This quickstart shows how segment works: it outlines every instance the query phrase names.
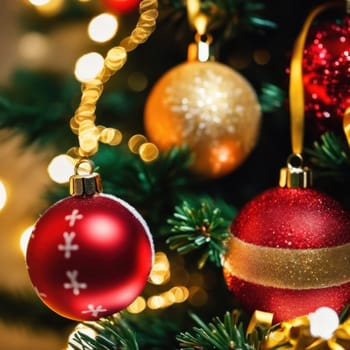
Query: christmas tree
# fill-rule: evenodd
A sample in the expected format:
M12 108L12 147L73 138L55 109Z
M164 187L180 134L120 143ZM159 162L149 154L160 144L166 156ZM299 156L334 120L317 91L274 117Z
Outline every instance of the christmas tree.
M89 349L350 349L350 336L349 215L348 175L350 168L349 138L350 76L350 2L233 0L214 1L92 0L5 0L1 14L2 31L0 113L2 165L0 169L1 231L0 343L3 349Z

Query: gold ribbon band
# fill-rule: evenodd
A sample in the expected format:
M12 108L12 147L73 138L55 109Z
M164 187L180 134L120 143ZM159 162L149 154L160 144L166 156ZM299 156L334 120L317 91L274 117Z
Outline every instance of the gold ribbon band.
M248 282L277 288L300 289L306 289L321 288L335 286L350 282L350 243L335 247L312 249L293 249L265 247L245 242L233 236L230 240L226 258L224 264L224 268L228 273Z

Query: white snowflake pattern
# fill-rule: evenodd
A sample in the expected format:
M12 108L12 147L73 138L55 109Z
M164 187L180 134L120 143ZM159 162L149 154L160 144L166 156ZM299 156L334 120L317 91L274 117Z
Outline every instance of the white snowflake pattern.
M64 231L63 236L65 243L63 244L59 244L58 246L58 250L63 251L64 251L64 256L67 260L68 259L71 257L71 253L72 251L76 251L79 249L79 245L77 244L72 244L72 242L75 237L75 232L65 232Z
M86 307L89 309L81 311L84 314L91 313L91 316L94 317L98 317L100 313L108 311L107 309L104 309L102 305L99 305L95 307L93 304L90 304Z
M87 288L87 284L83 282L78 282L77 279L78 275L78 271L76 270L72 270L74 271L66 271L66 275L70 281L70 283L64 283L64 288L67 289L72 289L73 294L75 295L79 295L80 293L80 289L85 289Z
M79 214L79 210L77 209L73 209L72 213L70 215L66 215L65 218L69 223L69 226L72 227L74 226L77 220L79 220L83 219L83 215L81 214Z

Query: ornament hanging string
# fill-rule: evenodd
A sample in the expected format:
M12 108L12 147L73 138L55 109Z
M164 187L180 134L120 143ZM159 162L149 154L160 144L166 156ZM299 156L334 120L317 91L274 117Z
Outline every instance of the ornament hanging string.
M122 139L122 134L118 129L97 125L95 124L96 114L96 105L103 91L104 84L118 71L123 67L127 60L127 53L135 49L141 44L146 42L156 27L156 21L158 14L158 0L142 0L139 6L140 16L134 29L131 34L122 40L119 45L112 48L108 51L104 60L104 65L97 77L81 85L82 94L80 104L76 110L74 115L70 121L70 127L73 133L78 134L79 146L72 148L67 153L75 158L88 158L97 153L99 141L111 145L118 145ZM151 144L152 149L157 146Z
M208 24L208 18L205 14L201 12L201 4L200 0L187 0L186 2L187 14L188 19L191 26L196 29L196 30L199 35L203 35L206 33Z
M295 43L291 61L290 72L289 98L290 102L291 133L292 151L294 155L300 155L303 149L304 127L304 96L303 79L302 64L304 48L307 36L310 28L315 18L322 12L332 7L341 5L344 6L344 2L329 2L316 7L308 16L304 23L303 27Z

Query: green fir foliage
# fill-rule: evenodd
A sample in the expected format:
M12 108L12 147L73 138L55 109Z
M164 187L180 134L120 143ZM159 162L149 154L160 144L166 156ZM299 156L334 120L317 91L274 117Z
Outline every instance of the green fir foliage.
M219 317L212 318L214 319L207 324L201 320L197 315L191 314L192 317L199 327L193 327L192 332L186 332L180 333L177 337L181 350L194 350L198 349L207 350L252 350L256 349L254 345L249 344L247 339L246 339L242 323L237 324L238 318L235 313L231 314L226 312L222 321Z
M215 201L208 197L191 199L191 201L185 200L179 205L175 207L175 212L172 217L168 219L168 224L171 225L171 234L166 241L170 249L175 250L181 254L187 254L195 250L201 250L203 252L198 262L198 267L202 269L208 259L217 266L221 266L221 260L222 256L225 251L225 241L230 235L229 226L236 211L221 200Z
M333 175L342 176L345 170L348 171L350 170L350 159L349 148L344 139L334 133L330 132L325 132L327 133L322 134L319 141L314 141L313 149L309 149L306 153L310 156L310 160L315 166L321 170L321 175Z
M116 350L114 349L123 350L139 350L135 334L130 328L127 322L118 314L102 319L98 322L84 324L96 332L95 338L82 332L77 331L69 345L76 350Z

